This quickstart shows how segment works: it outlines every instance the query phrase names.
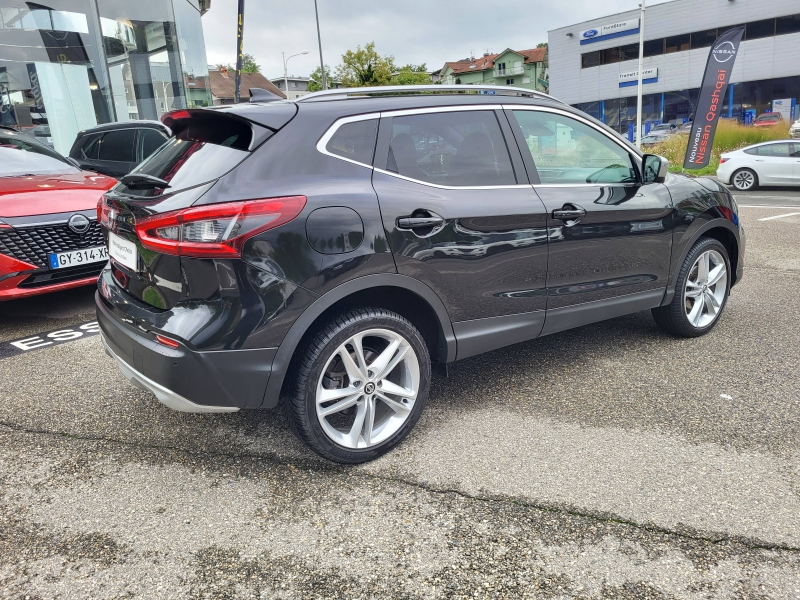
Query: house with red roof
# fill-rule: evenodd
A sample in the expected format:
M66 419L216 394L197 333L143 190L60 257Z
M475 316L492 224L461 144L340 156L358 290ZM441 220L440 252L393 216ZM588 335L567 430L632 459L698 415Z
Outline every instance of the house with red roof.
M506 85L547 92L548 88L547 57L547 46L525 50L514 50L509 48L498 54L486 53L481 57L464 59L453 62L446 62L440 73L440 79L442 84L481 84Z

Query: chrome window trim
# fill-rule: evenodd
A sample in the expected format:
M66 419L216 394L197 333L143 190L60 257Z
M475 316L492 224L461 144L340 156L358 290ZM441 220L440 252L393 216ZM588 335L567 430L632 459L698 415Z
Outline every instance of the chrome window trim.
M452 190L480 190L503 189L512 189L531 188L531 184L516 184L485 186L446 186L423 181L401 175L396 173L375 167L372 169L378 173L423 185L439 189Z
M360 166L383 174L430 187L449 190L482 190L531 188L529 183L488 186L446 186L427 182L405 176L344 157L330 152L326 147L332 137L341 126L349 123L378 118L446 112L487 111L502 110L503 106L499 104L474 105L431 107L412 109L404 109L350 116L337 119L321 137L316 146L317 150L322 154Z
M370 113L340 118L335 121L321 137L316 146L317 150L321 153L328 156L354 164L365 168L372 169L372 165L367 164L335 154L327 150L327 146L333 136L341 126L354 122L375 119L380 120L381 113Z

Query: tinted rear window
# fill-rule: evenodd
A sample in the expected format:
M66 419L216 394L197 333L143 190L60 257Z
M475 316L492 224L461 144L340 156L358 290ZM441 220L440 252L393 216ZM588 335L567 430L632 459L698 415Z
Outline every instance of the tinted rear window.
M213 114L176 120L172 126L174 137L170 139L153 154L134 169L133 173L145 173L170 182L170 188L153 190L131 189L119 184L118 190L133 196L148 197L172 193L214 180L231 170L249 155L248 149L252 139L252 131L247 123L226 116Z
M344 124L338 128L328 143L326 149L333 154L367 165L372 164L377 132L377 119L371 119Z
M111 131L104 134L103 138L99 141L98 159L104 161L127 162L133 161L135 132L134 128L125 130Z

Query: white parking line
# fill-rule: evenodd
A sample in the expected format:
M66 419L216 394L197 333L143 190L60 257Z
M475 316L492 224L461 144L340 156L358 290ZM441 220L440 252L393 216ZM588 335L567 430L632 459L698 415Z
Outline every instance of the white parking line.
M800 206L784 206L762 205L743 205L739 204L738 207L741 208L750 208L773 209L795 209L800 208Z
M800 212L792 212L794 213L789 213L758 219L758 221L767 221L775 219L779 219L787 217L795 216L800 215Z

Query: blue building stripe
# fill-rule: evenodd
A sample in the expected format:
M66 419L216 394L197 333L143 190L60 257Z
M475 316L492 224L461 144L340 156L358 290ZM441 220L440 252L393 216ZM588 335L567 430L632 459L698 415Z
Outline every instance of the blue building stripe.
M637 86L638 84L638 80L631 81L623 82L619 83L620 88L624 87ZM658 81L658 77L653 78L643 79L641 83L646 84L654 83Z
M629 30L617 32L610 34L602 36L593 37L588 39L580 40L580 45L584 45L601 41L625 36L637 34L641 31L639 28Z

